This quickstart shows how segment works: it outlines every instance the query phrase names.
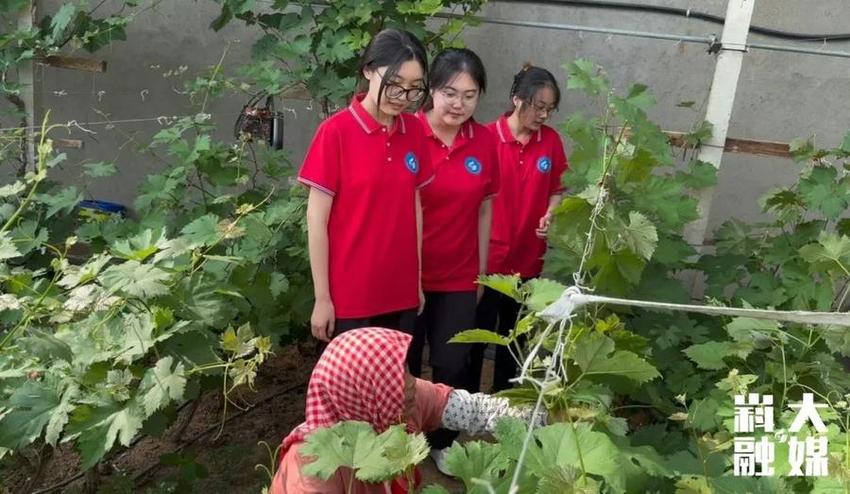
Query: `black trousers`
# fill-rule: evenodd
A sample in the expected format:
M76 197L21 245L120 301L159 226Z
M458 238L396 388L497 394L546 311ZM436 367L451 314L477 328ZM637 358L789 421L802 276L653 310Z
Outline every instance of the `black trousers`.
M484 292L477 308L476 319L476 328L494 331L506 337L515 326L520 308L520 304L511 298L494 290L485 287ZM506 347L497 346L494 365L494 375L492 392L497 392L511 387L509 380L515 377L518 366ZM470 391L475 392L480 391L480 385L484 354L486 345L476 343L471 353L471 362L472 366L471 377L473 385Z
M411 309L363 318L349 319L337 319L335 322L333 338L347 331L360 328L369 327L378 327L398 330L410 334L414 333L417 314L417 309ZM320 357L327 345L326 341L316 340L315 352Z
M397 330L410 334L413 334L416 324L417 308L362 318L348 319L336 319L335 324L334 337L347 331L365 327L378 327Z
M408 365L413 376L420 377L422 369L422 357L426 339L429 347L429 362L432 369L432 381L467 390L470 388L471 355L472 345L466 344L448 343L449 339L459 332L475 328L476 291L462 292L425 292L426 301L423 313L417 318L413 341L408 352ZM449 447L458 436L457 432L443 429L426 434L431 447L439 449Z

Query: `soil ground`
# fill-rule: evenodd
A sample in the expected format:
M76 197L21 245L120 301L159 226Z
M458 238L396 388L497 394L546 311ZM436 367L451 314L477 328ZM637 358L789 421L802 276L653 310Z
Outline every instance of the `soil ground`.
M312 347L307 345L292 345L282 349L260 369L253 392L244 393L236 399L246 408L242 411L229 404L227 421L221 429L223 403L220 393L210 392L201 397L193 413L191 405L181 410L176 423L160 437L146 436L130 448L112 457L97 475L91 474L50 491L74 493L93 492L103 493L152 492L257 493L270 482L262 465L270 469L273 463L265 442L273 452L287 433L304 419L306 383L316 358ZM60 446L44 465L40 479L34 483L28 479L34 474L31 468L24 467L0 472L0 493L44 493L46 488L59 485L79 472L79 457L68 444ZM421 466L425 485L440 483L452 492L462 492L461 484L441 474L429 458ZM166 466L161 463L160 456L178 451L183 466ZM492 361L485 360L483 389L489 389ZM207 472L205 476L192 480L199 464ZM174 484L181 478L190 480L191 487ZM425 369L425 377L429 377L430 369Z

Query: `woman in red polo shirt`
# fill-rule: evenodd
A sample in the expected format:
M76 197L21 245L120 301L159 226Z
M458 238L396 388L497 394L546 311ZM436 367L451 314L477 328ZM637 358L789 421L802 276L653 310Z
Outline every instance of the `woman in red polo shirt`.
M418 319L408 360L413 376L420 376L424 340L429 342L429 357L433 381L462 389L470 388L470 345L448 343L449 338L461 331L474 328L477 299L476 277L485 272L492 216L491 200L499 188L498 161L494 138L486 128L472 119L480 96L486 90L486 73L481 59L469 49L446 49L433 60L430 74L431 96L418 116L423 124L435 175L434 181L422 191L423 223L423 247L422 282L426 301L423 312ZM457 436L457 432L441 429L428 435L433 457L442 471L444 453Z
M514 78L510 93L513 109L488 126L496 139L500 166L501 187L493 202L493 223L487 272L491 274L518 274L524 279L537 277L541 274L546 246L545 237L549 226L551 211L559 203L562 190L561 177L568 165L560 134L545 124L560 103L560 91L554 77L547 69L526 65ZM519 307L515 300L490 289L485 289L477 311L477 327L494 330L506 335L515 326ZM509 380L516 376L517 365L506 347L497 347L496 352L493 391L499 391L510 387ZM479 385L483 348L479 345L473 350L474 382Z
M321 341L328 341L336 334L359 327L378 326L413 332L417 310L423 299L420 282L421 220L420 188L432 180L433 175L421 123L415 115L403 113L408 107L422 100L427 95L427 57L423 44L409 32L388 28L375 35L361 59L360 72L368 83L368 91L354 96L350 106L331 116L319 126L299 174L299 180L310 188L307 210L309 252L316 300L311 318L312 334Z

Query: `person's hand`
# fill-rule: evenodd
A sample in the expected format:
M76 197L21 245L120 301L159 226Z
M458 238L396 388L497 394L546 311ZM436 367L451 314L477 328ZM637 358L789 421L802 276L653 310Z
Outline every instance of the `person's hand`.
M425 304L425 297L424 292L420 284L419 291L419 305L417 315L421 315L423 313Z
M547 237L548 231L551 221L551 213L547 212L545 215L540 218L539 222L538 227L535 231L538 238L544 239Z
M319 299L315 302L310 321L311 325L311 331L314 337L322 341L329 342L334 333L335 319L335 312L334 307L330 299Z

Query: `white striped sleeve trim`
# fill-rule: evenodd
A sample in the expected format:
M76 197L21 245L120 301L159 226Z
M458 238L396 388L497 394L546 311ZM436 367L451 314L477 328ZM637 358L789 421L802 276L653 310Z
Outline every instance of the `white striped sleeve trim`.
M316 188L316 189L333 197L335 196L335 192L319 184L309 180L302 177L298 177L298 181L304 185L311 188Z

